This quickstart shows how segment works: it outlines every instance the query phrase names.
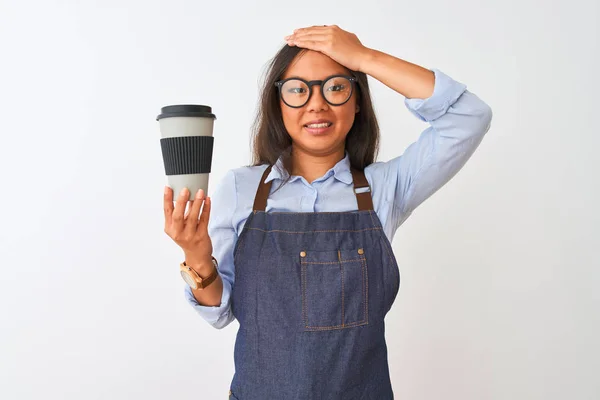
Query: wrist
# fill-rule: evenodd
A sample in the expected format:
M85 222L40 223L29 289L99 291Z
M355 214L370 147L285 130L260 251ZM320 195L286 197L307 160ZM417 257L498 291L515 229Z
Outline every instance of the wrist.
M204 278L210 275L215 267L213 263L212 257L205 259L199 259L187 256L186 256L185 260L185 264L195 271L200 277Z
M376 50L369 48L365 47L364 51L361 57L360 56L361 61L359 65L358 71L367 74L370 69L370 65L373 63L376 56Z

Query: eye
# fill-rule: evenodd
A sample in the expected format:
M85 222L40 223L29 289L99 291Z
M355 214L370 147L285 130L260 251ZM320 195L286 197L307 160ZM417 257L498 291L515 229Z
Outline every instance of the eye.
M343 84L338 84L336 85L332 85L328 87L327 88L328 91L340 91L345 90L346 86Z
M301 94L306 93L306 88L300 87L289 87L291 88L286 88L286 90L288 93L295 94Z

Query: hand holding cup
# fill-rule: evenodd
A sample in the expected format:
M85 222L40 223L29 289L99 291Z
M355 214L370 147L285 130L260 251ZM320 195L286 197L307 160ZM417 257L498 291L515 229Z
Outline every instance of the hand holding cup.
M203 189L198 190L194 197L190 199L190 193L186 187L180 192L174 206L173 201L173 189L166 185L164 196L165 233L175 241L184 251L186 258L186 263L198 272L199 269L212 265L212 254L213 250L212 243L208 233L208 223L210 215L211 203L211 198L206 196ZM189 206L186 213L186 206L189 200Z

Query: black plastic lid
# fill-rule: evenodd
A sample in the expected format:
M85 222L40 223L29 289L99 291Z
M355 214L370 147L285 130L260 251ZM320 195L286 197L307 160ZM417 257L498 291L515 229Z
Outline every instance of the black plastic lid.
M157 116L156 121L164 118L175 117L200 117L211 118L216 119L216 117L212 112L211 106L201 105L169 105L161 108L161 114Z

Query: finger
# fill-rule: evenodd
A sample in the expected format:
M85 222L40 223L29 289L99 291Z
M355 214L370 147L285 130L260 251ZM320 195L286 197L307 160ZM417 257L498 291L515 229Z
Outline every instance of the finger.
M171 226L170 225L172 221L172 215L174 206L173 203L173 190L169 186L165 186L164 197L164 206L165 224L165 228L169 226Z
M320 40L310 40L300 39L296 39L289 42L290 47L291 46L295 46L321 52L325 49L326 45L327 42Z
M291 35L287 36L284 38L286 41L309 34L325 34L329 33L329 27L325 27L321 26L322 27L315 27L298 29L294 31Z
M194 205L194 200L192 199L190 199L187 204L186 207L186 209L184 215L184 221L187 221L189 215L192 209L193 203Z
M198 218L200 211L204 198L204 190L200 189L196 194L194 201L190 204L190 211L188 215L185 228L189 233L193 233L197 228Z
M302 40L323 41L330 41L331 39L331 35L326 33L312 33L308 32L310 33L298 34L294 35L291 39L293 41Z
M204 202L204 207L203 207L198 226L198 229L206 229L207 231L208 226L208 222L210 217L211 205L211 198L209 197L208 196Z
M317 26L313 26L304 28L301 28L295 29L293 33L296 34L304 33L309 32L321 32L326 31L331 29L330 26L326 26L321 25Z
M189 195L189 191L186 187L179 195L175 204L175 207L172 216L172 224L176 232L180 232L183 228L184 220L184 214L186 207Z
M186 207L184 212L182 229L186 230L185 229L186 224L187 224L189 212L191 208L191 205L192 201L188 201L188 202L186 205Z

